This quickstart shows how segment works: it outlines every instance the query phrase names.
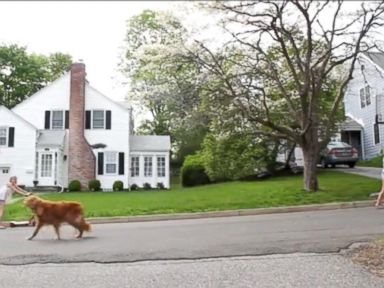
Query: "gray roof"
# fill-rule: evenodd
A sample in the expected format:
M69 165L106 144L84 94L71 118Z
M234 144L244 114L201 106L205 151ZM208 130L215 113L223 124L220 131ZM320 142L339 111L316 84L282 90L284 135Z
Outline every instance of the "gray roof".
M131 135L130 138L130 150L133 151L168 151L171 149L170 136L161 136L149 135L141 136Z
M384 53L382 52L364 52L366 53L362 53L366 56L379 66L380 68L384 69Z
M340 130L343 131L360 131L362 130L362 126L358 123L352 119L348 117L347 117L345 121L341 124Z
M66 133L65 130L40 130L39 133L39 137L37 141L37 147L41 148L48 147L63 147L65 142L64 143Z

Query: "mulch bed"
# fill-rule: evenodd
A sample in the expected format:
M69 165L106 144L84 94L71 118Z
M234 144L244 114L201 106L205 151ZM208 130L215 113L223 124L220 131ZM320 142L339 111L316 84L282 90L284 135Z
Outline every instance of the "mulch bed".
M355 263L362 265L366 269L377 276L384 277L384 240L378 240L371 243L362 244L357 247L352 249L345 253L345 256L351 259Z

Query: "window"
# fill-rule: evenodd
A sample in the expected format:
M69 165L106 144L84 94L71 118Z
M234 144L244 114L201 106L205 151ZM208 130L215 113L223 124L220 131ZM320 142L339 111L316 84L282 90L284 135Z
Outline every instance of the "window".
M7 146L7 133L8 135L7 129L6 127L0 127L0 146Z
M379 126L376 122L374 125L374 141L375 145L380 143L380 139Z
M41 157L41 177L52 177L52 154L42 154Z
M108 174L116 174L117 172L117 158L118 160L117 153L115 152L105 152L105 173Z
M131 177L139 176L139 158L138 156L135 156L131 157Z
M64 129L64 111L60 110L62 111L56 110L58 111L52 111L52 123L51 125L52 129Z
M160 177L165 177L165 157L161 156L162 157L157 157L157 176Z
M104 122L104 110L93 110L92 117L92 128L95 129L104 129L105 127Z
M145 156L144 159L144 176L147 177L151 177L152 175L152 156Z
M370 91L370 87L368 85L363 88L361 88L359 93L360 95L360 102L361 108L363 108L371 104L371 98Z

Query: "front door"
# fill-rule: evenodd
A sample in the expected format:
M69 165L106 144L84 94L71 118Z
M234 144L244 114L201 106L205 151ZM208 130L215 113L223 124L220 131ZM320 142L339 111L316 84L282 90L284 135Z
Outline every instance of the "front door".
M40 152L39 154L38 161L39 165L38 166L38 185L41 186L51 186L55 185L55 166L54 155L56 155L52 152Z

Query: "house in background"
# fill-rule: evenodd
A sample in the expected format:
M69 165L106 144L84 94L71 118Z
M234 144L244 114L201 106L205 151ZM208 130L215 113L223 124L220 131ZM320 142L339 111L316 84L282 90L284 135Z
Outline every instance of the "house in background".
M79 180L82 184L83 188L87 190L88 180L99 179L103 189L110 190L116 180L123 181L125 189L134 184L141 186L148 182L152 187L156 187L158 183L162 183L166 188L170 187L169 173L170 143L170 136L139 136L133 135L133 117L131 107L125 103L118 103L107 97L89 85L86 79L85 65L81 63L74 63L69 72L25 100L10 110L0 105L0 184L4 182L12 175L18 176L19 182L27 186L56 186L67 187L69 182L73 180Z
M347 119L341 126L341 140L350 144L354 147L359 150L360 159L370 159L376 156L380 155L381 151L384 147L384 124L378 124L375 120L384 121L384 53L378 52L360 53L353 72L353 78L350 82L344 97L344 106Z

